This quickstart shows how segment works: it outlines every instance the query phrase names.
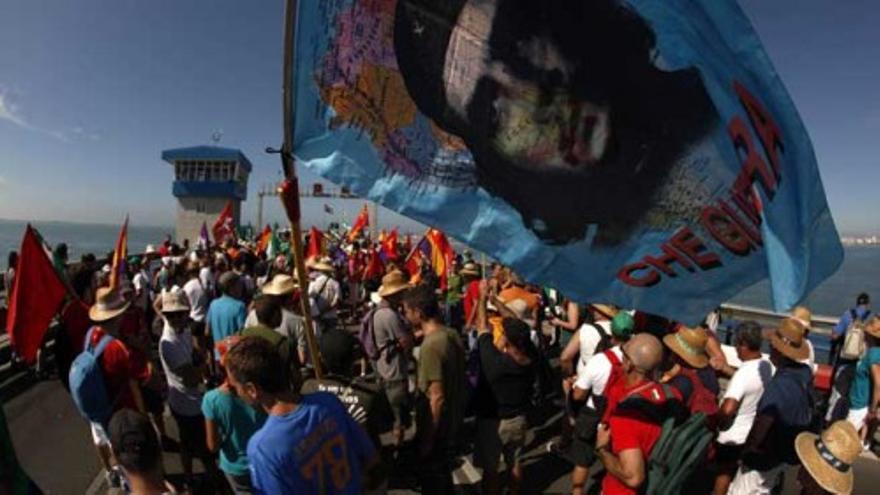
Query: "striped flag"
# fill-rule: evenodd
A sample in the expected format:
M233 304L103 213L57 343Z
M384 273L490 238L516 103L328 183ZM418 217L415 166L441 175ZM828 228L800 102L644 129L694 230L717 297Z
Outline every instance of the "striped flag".
M351 229L348 235L348 241L350 242L357 238L364 229L370 225L369 220L369 215L366 203L362 208Z
M127 230L129 218L127 214L125 220L120 231L114 250L111 268L110 279L110 288L118 288L124 275L126 268L127 246Z

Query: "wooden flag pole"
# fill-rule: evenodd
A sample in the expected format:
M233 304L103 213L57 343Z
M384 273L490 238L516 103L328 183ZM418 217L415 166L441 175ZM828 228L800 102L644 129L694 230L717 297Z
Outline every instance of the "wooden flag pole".
M290 223L291 246L294 258L294 276L298 279L301 295L300 299L305 325L305 335L316 377L320 380L323 376L320 354L315 335L308 292L309 280L305 265L303 240L300 217L300 200L298 183L292 154L294 123L293 76L295 49L295 31L297 19L297 0L287 0L285 8L283 78L283 142L281 153L282 166L286 180L279 193Z

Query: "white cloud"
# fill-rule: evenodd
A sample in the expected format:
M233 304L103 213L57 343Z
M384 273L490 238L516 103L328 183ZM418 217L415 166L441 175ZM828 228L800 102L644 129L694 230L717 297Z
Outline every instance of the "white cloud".
M22 116L20 107L13 101L14 99L9 92L0 87L0 121L4 120L13 124L23 129L48 135L57 139L63 142L69 143L70 139L65 132L43 128L30 123Z

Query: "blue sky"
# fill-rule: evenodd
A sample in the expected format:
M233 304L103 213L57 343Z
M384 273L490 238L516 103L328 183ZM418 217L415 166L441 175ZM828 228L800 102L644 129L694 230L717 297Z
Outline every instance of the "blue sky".
M171 168L158 158L162 149L210 143L212 131L223 129L222 145L242 148L255 165L243 221L255 221L257 188L280 178L278 158L263 153L264 146L280 144L281 111L280 107L282 0L245 1L241 0L4 0L0 29L0 218L118 223L127 211L136 224L172 225L176 206L170 193ZM880 98L876 89L880 71L875 52L880 43L880 4L866 0L741 0L742 6L752 20L812 136L831 209L840 230L845 233L879 233L880 177L874 145L880 137ZM320 212L322 202L312 200L305 205L307 220L322 222L330 217ZM264 213L268 221L282 220L281 208L270 198ZM400 223L399 217L383 209L381 222ZM349 222L361 203L349 202L345 208ZM304 173L305 183L315 179Z

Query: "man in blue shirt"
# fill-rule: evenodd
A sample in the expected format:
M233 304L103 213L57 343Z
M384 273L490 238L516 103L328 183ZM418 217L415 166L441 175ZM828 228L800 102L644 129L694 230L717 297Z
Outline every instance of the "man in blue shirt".
M869 307L870 299L868 293L862 293L857 296L856 306L845 312L840 318L837 324L832 330L831 345L831 349L829 355L829 364L834 364L838 358L842 345L844 341L846 332L852 324L855 319L859 321L866 321L871 312Z
M848 398L855 374L857 360L843 359L840 355L846 336L847 331L855 321L865 322L871 314L869 306L870 302L868 294L862 293L857 296L856 306L843 314L832 331L829 360L833 367L833 385L828 404L828 408L825 419L827 424L846 418L849 409Z
M206 317L207 332L212 336L215 343L220 342L225 338L236 333L244 327L247 315L246 307L241 300L242 286L239 276L235 272L229 271L220 276L218 283L218 287L222 295L213 301L209 306ZM219 357L215 350L215 360Z
M229 382L245 402L266 412L269 416L263 427L252 436L247 447L253 489L256 494L359 494L377 485L383 479L375 473L380 461L377 452L362 428L358 425L335 396L322 392L301 396L297 391L301 383L301 377L294 377L290 380L277 370L282 369L281 358L269 342L262 338L245 337L228 351L225 362Z

